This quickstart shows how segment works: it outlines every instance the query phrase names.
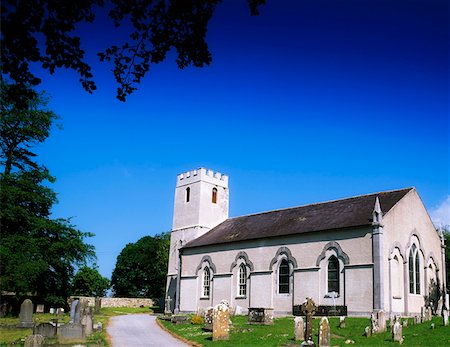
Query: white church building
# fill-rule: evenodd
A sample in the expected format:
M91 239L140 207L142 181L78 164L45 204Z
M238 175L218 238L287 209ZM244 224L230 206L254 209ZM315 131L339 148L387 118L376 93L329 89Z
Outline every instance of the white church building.
M443 239L436 230L415 188L394 190L231 218L228 217L229 203L228 177L203 168L177 175L167 283L167 295L173 299L172 308L180 312L191 312L217 304L225 298L233 307L240 306L245 311L250 307L273 308L276 314L292 314L294 305L299 305L309 296L319 305L337 305L346 307L348 315L367 315L381 309L388 313L410 315L419 313L433 287L445 288L445 251Z

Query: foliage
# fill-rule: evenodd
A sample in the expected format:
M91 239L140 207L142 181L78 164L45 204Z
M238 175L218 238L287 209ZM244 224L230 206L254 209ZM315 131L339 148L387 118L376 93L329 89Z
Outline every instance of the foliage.
M163 296L166 283L166 278L170 238L170 233L165 233L152 237L147 235L134 243L128 243L118 256L115 268L112 274L112 278L111 282L115 297L143 297L158 298Z
M191 319L191 324L198 325L200 324L204 324L204 318L200 316L197 315L193 315Z
M117 92L117 99L124 101L149 70L151 64L156 64L164 60L168 52L173 49L177 52L176 62L180 68L192 65L199 67L210 64L212 58L205 40L208 23L221 0L162 0L146 1L138 0L130 1L110 0L109 15L117 28L121 26L125 30L131 25L133 29L129 36L129 41L122 44L112 46L99 54L100 60L114 62L113 73L119 85ZM67 68L76 71L80 77L80 81L85 90L92 93L96 88L90 66L85 62L85 53L81 48L80 38L74 34L76 28L82 23L94 21L96 13L106 9L103 0L81 0L69 2L34 0L21 1L5 0L2 4L1 15L2 73L19 85L38 85L41 81L30 69L30 63L36 63L53 73L56 68ZM258 14L258 8L266 0L247 0L252 15Z
M19 296L29 293L36 294L48 303L65 306L70 289L70 284L75 265L82 265L87 259L94 258L94 251L92 246L84 243L84 239L93 235L79 231L71 224L70 219L50 219L51 207L57 202L56 194L46 185L54 181L48 170L30 159L36 155L31 152L31 147L42 142L48 137L50 128L56 116L45 108L46 104L39 96L29 101L30 108L24 108L18 115L13 107L9 107L3 96L10 90L8 86L2 85L1 133L1 156L4 166L4 172L0 174L0 229L0 286L2 290L15 292Z
M210 333L202 331L202 325L176 325L168 321L159 320L163 326L181 337L205 346L272 346L290 346L294 344L294 326L292 317L286 317L275 319L272 326L248 325L246 316L236 316L231 318L233 325L230 335L230 339L226 341L212 341ZM370 325L370 319L346 317L346 328L339 328L339 317L329 318L331 333L331 345L345 347L348 339L354 341L354 346L398 346L398 342L394 342L389 331L379 334L375 334L368 338L363 335L365 327ZM432 321L417 325L412 324L413 320L408 318L408 326L403 328L403 336L405 336L404 346L448 346L450 339L448 332L448 327L443 327L442 317L433 317ZM318 346L318 329L320 318L316 316L313 320L313 341ZM435 323L435 329L430 329L430 323Z
M101 275L96 268L92 268L85 266L80 268L73 279L72 292L73 295L104 297L106 293L110 286L109 280Z

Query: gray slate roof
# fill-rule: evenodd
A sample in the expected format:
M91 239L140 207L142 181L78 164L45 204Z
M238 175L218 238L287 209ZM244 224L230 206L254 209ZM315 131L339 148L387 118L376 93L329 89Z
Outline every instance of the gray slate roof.
M407 188L399 190L382 192L326 202L285 209L271 211L228 219L198 238L186 244L183 248L188 248L256 239L290 235L371 225L372 221L372 215L377 195L384 215L410 191L415 188Z

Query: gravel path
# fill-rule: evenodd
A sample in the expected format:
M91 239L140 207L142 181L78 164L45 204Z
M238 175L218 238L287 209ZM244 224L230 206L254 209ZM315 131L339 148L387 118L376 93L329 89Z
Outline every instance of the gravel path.
M130 315L116 316L111 318L107 327L107 332L111 339L112 347L138 347L157 346L184 347L188 345L171 336L170 334L160 328L155 321L157 317L146 314L134 314Z

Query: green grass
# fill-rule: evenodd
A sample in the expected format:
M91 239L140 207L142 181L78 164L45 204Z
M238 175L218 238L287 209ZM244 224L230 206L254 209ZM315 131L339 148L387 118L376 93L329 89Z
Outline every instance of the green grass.
M205 346L256 346L260 347L271 346L288 346L295 343L299 346L300 342L295 342L293 334L294 327L293 318L289 317L275 319L273 326L260 326L247 324L247 317L240 316L232 318L234 328L228 341L212 341L210 332L204 332L201 325L175 325L168 321L161 321L162 324L177 335ZM395 346L399 344L392 341L390 333L375 334L368 338L363 335L365 327L370 325L370 320L365 318L350 318L346 318L346 328L339 328L339 318L330 318L331 340L331 346L351 346L344 343L348 339L355 341L354 346ZM444 327L440 317L434 317L432 322L437 326L434 330L430 329L431 322L424 323L419 325L412 326L412 320L408 320L409 326L403 328L404 346L450 346L450 327ZM318 328L320 317L313 320L313 341L318 344Z
M99 346L108 347L109 345L106 330L109 318L114 316L121 315L141 313L150 313L154 312L148 307L140 308L128 308L119 307L115 308L102 308L99 314L94 314L94 323L102 322L103 328L103 332L97 332L87 338L87 342L81 343L90 346ZM28 335L32 334L32 329L19 329L14 327L19 323L19 317L4 317L0 319L0 347L7 346L23 346L23 342ZM46 322L50 322L56 316L52 314L46 313L44 314L33 314L33 320L35 324ZM68 312L59 319L59 322L68 323L70 320L70 316ZM46 339L46 343L53 344L57 344L58 342L56 338ZM68 347L73 344L68 343Z

